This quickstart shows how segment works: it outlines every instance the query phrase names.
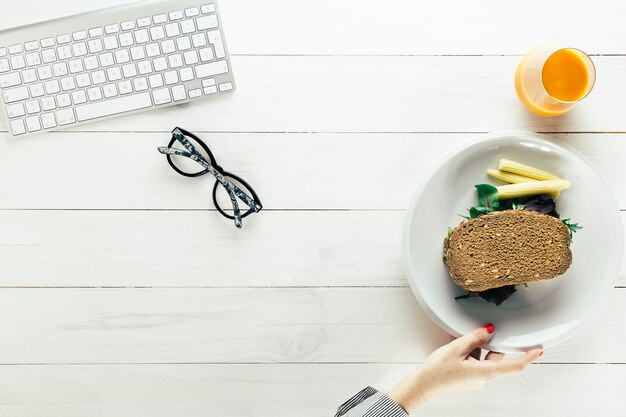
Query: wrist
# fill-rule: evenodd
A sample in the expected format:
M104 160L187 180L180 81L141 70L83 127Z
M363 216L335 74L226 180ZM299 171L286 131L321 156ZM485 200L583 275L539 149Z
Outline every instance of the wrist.
M418 369L406 376L397 384L387 392L390 398L400 406L403 410L409 414L416 408L431 398L432 391L423 372L419 369Z

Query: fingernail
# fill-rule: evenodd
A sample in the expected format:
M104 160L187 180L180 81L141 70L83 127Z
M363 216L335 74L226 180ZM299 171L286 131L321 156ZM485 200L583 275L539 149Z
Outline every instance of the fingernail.
M540 352L538 357L541 357L544 353L544 351L542 351Z
M483 327L487 330L489 334L492 334L495 330L495 326L491 323L488 323L483 325Z

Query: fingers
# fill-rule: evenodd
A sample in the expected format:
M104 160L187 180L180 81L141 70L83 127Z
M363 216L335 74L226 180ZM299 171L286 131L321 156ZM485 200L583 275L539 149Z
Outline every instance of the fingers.
M505 354L503 353L491 351L490 352L489 351L485 357L485 360L490 361L501 361L505 356Z
M481 353L481 349L479 348L475 348L477 349L474 349L470 352L469 357L473 358L477 360L480 360Z
M490 361L489 365L495 377L522 371L524 368L537 359L543 354L543 350L539 349L533 349L517 358L510 360Z
M487 343L491 339L494 329L493 324L489 323L481 327L480 327L450 343L451 347L459 352L463 356L468 356L471 351Z

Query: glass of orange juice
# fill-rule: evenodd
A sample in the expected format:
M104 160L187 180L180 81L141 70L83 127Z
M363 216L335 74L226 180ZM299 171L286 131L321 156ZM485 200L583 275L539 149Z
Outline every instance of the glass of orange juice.
M545 116L556 116L566 113L578 101L587 96L594 86L596 74L594 65L590 58L582 51L572 48L562 48L550 46L541 46L531 51L525 55L518 65L515 75L515 86L517 94L524 105L534 113Z

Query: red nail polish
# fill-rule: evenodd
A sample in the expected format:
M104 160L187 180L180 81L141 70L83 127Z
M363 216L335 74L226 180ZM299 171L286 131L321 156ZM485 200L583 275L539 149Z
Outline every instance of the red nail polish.
M544 351L541 351L539 355L540 358L544 353Z
M491 323L488 323L482 326L488 331L488 333L492 334L495 330L495 326Z

